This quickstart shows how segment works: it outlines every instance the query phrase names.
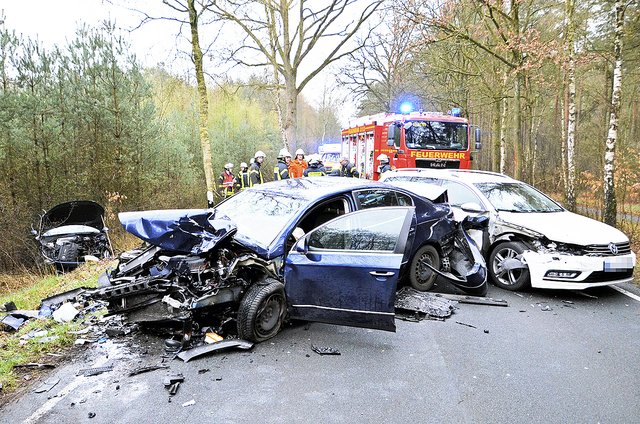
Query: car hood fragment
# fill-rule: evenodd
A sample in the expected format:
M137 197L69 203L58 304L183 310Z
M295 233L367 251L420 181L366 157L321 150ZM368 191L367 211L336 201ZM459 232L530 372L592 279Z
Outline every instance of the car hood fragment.
M226 216L213 209L178 209L176 210L158 210L120 213L119 218L125 230L130 233L151 244L166 250L194 254L199 254L208 252L221 242L234 234L237 230L236 225Z
M513 213L500 211L499 215L500 219L506 222L532 230L546 236L550 241L582 245L616 243L628 242L628 238L620 231L613 227L587 217L567 211L542 213Z
M104 227L103 217L104 213L104 208L96 202L83 200L78 200L60 204L53 207L42 216L42 231L44 232L53 228L70 225L89 226L101 231Z

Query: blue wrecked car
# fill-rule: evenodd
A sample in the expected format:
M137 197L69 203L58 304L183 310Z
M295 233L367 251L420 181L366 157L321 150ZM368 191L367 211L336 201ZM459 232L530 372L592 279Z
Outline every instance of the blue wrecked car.
M346 178L302 178L267 183L243 191L217 205L214 209L144 211L122 213L118 216L125 230L146 242L145 247L121 254L119 265L101 280L100 297L108 301L109 313L125 313L130 321L142 323L203 323L220 333L236 332L239 338L255 342L267 340L277 334L286 319L295 319L394 331L394 302L397 286L405 284L422 291L429 290L439 275L470 295L484 295L487 289L485 264L476 246L466 233L465 228L486 226L483 218L469 219L462 223L456 222L448 205L431 201L405 190L382 183Z

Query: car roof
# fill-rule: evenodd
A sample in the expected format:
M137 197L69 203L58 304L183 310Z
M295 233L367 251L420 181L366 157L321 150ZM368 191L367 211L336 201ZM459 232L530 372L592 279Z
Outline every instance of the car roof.
M393 177L394 175L421 176L435 178L445 178L451 180L457 180L469 183L496 182L518 182L518 181L506 175L498 173L486 171L476 170L446 169L405 168L388 171L384 178Z
M246 190L276 193L280 196L286 196L311 202L336 194L359 189L380 187L381 188L388 188L396 190L398 188L388 184L357 178L350 178L331 176L324 177L308 177L293 179L288 179L270 182L251 187Z

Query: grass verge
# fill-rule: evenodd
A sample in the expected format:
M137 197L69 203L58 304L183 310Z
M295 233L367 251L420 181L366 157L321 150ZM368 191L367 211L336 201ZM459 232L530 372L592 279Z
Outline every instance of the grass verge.
M59 353L73 344L77 336L68 332L81 328L82 324L74 322L61 324L49 319L31 319L15 332L0 332L0 384L4 393L10 392L18 388L25 373L16 370L15 365L23 364L31 362L41 362L52 363L52 358L49 353ZM43 277L35 283L0 296L0 305L13 300L18 309L36 309L40 304L41 299L69 290L80 287L95 287L99 276L107 266L103 263L87 263L72 272L62 275L52 275ZM21 337L33 330L43 330L47 332L46 336L22 340Z

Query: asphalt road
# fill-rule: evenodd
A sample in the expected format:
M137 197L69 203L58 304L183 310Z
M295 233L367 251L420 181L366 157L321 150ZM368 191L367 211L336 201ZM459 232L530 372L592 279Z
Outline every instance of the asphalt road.
M128 378L127 373L136 367L161 363L161 338L142 335L94 346L81 353L74 362L57 369L47 377L61 380L50 392L37 394L30 390L0 410L0 422L178 423L183 422L261 423L315 422L332 423L355 422L486 423L560 422L573 423L625 423L640 422L640 302L608 287L586 292L594 298L574 292L539 291L517 294L490 287L489 297L508 299L509 307L460 304L454 315L443 322L425 320L417 323L397 320L397 333L315 324L289 326L273 340L255 346L252 351L227 351L185 363L177 359L167 363L171 367ZM171 400L161 381L168 373L182 373L186 380ZM114 371L91 377L76 376L78 369L114 364ZM320 356L311 350L311 344L337 348L341 356ZM192 407L181 405L194 399ZM623 288L638 292L634 285Z

